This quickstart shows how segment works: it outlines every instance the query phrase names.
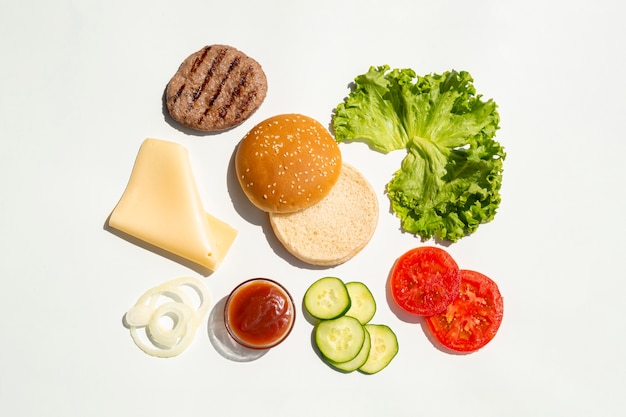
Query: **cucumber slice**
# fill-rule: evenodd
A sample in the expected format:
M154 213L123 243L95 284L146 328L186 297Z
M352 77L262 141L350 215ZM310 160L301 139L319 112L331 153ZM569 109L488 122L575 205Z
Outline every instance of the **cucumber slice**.
M341 279L334 277L326 277L316 280L306 291L304 297L304 306L307 312L312 316L321 320L334 319L344 314L350 307L351 303L347 288Z
M385 368L398 353L398 343L396 335L389 326L378 324L368 324L364 326L371 336L371 346L369 356L367 360L358 370L367 374L373 374L378 372Z
M374 298L368 287L363 282L350 282L345 284L351 301L351 308L344 314L357 318L362 324L366 324L373 318L376 311L376 303Z
M323 357L333 362L340 363L347 362L353 360L360 352L365 340L365 329L357 319L349 316L342 316L336 319L320 321L317 326L315 332L315 342L319 350Z
M352 372L357 370L365 363L369 355L371 344L371 338L369 333L366 329L365 333L365 337L363 345L360 351L356 357L346 362L334 362L328 359L325 360L332 366L342 371L348 372Z

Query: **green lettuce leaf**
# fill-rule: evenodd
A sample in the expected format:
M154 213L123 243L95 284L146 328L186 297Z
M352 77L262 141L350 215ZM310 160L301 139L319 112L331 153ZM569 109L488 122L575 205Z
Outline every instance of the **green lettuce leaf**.
M475 231L479 225L493 220L499 205L503 162L506 155L503 148L494 138L499 126L499 116L496 103L491 100L484 101L476 92L471 75L464 71L450 71L440 74L417 76L412 69L392 69L388 65L370 68L368 72L356 77L350 94L336 107L333 119L333 128L337 142L361 141L377 151L385 153L404 148L407 153L399 169L387 185L386 191L393 211L400 218L402 229L426 240L433 238L453 242Z

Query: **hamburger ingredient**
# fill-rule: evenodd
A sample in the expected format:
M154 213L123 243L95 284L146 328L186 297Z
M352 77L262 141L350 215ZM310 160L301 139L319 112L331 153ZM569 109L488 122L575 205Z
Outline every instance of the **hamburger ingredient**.
M319 279L309 286L304 296L303 302L305 310L313 317L321 320L334 319L346 313L351 305L351 300L346 286L341 279L334 277L325 277Z
M327 196L313 206L291 213L269 213L270 223L275 234L286 250L300 260L309 264L320 266L333 266L346 262L358 254L370 241L377 227L379 212L377 196L366 178L355 168L343 162L338 180Z
M366 362L358 369L365 374L374 374L379 372L387 366L398 353L398 343L396 335L389 326L378 324L366 324L364 327L370 335L371 345Z
M321 354L331 362L341 363L350 361L358 355L362 348L365 340L365 329L357 319L349 316L341 316L334 319L321 321L316 327L315 336L315 342Z
M424 316L430 333L443 346L451 350L461 352L473 352L483 347L495 337L503 318L503 299L496 283L488 277L476 271L460 269L448 253L441 249L433 247L422 247L409 250L397 260L390 275L390 291L396 304L408 312Z
M202 48L185 59L167 85L165 99L168 110L173 119L185 126L200 131L218 131L233 127L248 119L260 106L266 97L267 89L267 81L265 73L259 63L235 48L225 45L210 45Z
M290 333L295 321L295 309L291 296L284 287L272 280L261 278L257 278L243 282L232 291L225 304L225 325L227 330L234 339L243 346L254 349L269 349L281 343Z
M326 362L335 368L345 372L352 372L357 370L363 366L368 359L370 355L371 345L371 338L370 334L364 326L365 331L364 334L365 338L362 347L357 355L352 359L348 361L344 362L334 362L329 359L325 358Z
M344 284L341 279L334 277L326 277L313 282L305 294L304 299L305 309L313 316L323 316L318 309L325 313L325 309L319 306L334 306L333 314L326 314L331 319L319 319L314 328L314 336L315 344L323 359L326 363L339 370L346 372L359 371L370 374L378 372L385 368L398 353L398 344L396 336L388 326L368 323L373 318L376 308L376 304L370 290L364 283L355 281ZM340 309L344 309L342 313L335 316ZM341 293L340 297L333 296L337 292ZM323 297L316 297L320 293Z
M481 223L489 222L494 218L501 199L502 168L505 157L504 148L493 138L499 126L499 116L496 103L491 100L484 101L476 92L471 75L464 71L449 71L442 74L419 76L411 69L392 69L386 65L370 68L366 73L356 77L353 90L337 107L332 120L336 141L363 141L375 150L385 153L404 148L407 153L400 167L387 185L387 192L393 210L400 219L402 228L427 240L433 237L453 242L475 231Z
M212 271L216 270L229 250L238 232L228 224L205 212L197 189L186 148L176 143L153 139L146 139L141 146L127 186L120 200L110 216L108 223L112 228L185 259Z
M499 328L503 318L503 300L497 285L494 281L479 272L468 270L460 270L461 280L460 290L453 302L447 307L446 311L427 318L428 327L435 338L445 347L455 351L464 352L471 352L482 348L494 338Z
M407 312L423 316L429 316L444 312L458 294L461 278L458 265L449 253L436 247L426 246L412 249L403 254L396 262L392 269L389 280L391 293L393 299L397 305Z
M209 309L210 297L206 286L199 280L189 277L183 277L168 281L145 292L125 315L125 321L135 344L147 354L162 358L167 358L176 356L183 352L193 341L197 330Z
M238 145L235 157L235 164L237 176L244 193L255 206L266 212L294 212L311 206L327 196L339 178L342 162L339 147L326 128L317 121L307 116L296 114L281 114L270 118L258 124L245 135Z
M353 282L349 282L345 284L351 303L350 307L345 314L356 318L363 324L367 324L374 316L376 311L376 302L371 292L367 286L361 282L355 281Z

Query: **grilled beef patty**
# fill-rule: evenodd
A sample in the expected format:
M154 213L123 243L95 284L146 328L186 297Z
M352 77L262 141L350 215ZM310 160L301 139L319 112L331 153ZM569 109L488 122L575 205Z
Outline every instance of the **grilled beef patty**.
M196 130L205 131L219 131L238 125L251 116L263 102L267 92L267 81L264 71L259 63L233 47L225 45L212 45L205 47L186 58L168 84L166 90L166 105L172 118L183 125Z

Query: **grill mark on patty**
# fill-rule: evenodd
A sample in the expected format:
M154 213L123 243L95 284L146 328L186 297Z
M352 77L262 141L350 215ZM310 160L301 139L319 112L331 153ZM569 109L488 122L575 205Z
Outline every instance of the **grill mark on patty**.
M246 86L248 77L253 71L252 66L248 66L241 76L238 83L235 87L230 97L228 102L221 107L218 114L220 118L224 119L226 116L229 110L235 101L242 93L242 89ZM250 94L253 93L256 95L256 90L254 90L247 95L243 105L238 108L235 114L235 119L238 120L240 119L242 112L247 104L250 100Z
M241 56L236 56L231 62L227 71L222 78L221 82L213 95L208 102L208 106L203 113L198 119L197 122L200 124L203 120L209 113L213 107L214 103L221 94L226 83L231 79L231 74L234 78L233 71L238 67L241 60ZM239 87L247 75L248 71L242 75L236 88L231 94L229 98L229 104L233 102L234 96L238 94ZM226 113L220 110L218 116L222 119L224 119Z
M190 110L201 95L209 82L213 76L216 67L220 64L227 52L227 48L223 48L225 49L220 50L218 54L214 57L201 85L197 88L192 97L192 99L188 106L188 110Z
M212 46L208 46L203 49L203 50L201 55L195 59L193 64L190 70L190 73L194 73L203 62L205 59L208 53L211 50Z
M231 62L227 71L224 75L216 91L209 101L209 107L212 107L215 101L221 93L226 82L230 77L234 69L238 66L240 61L240 57L236 56Z
M241 105L237 109L236 115L236 119L239 120L247 109L248 109L248 105L256 98L257 94L257 90L256 89L251 91L247 94L246 98Z
M172 99L173 103L176 103L178 99L182 93L186 86L186 83L183 83L180 87L175 94Z
M202 49L202 53L194 59L194 61L190 70L190 74L195 73L198 68L205 60L208 53L212 48L212 46L208 46ZM173 103L176 103L179 98L184 90L186 86L186 82L183 82L182 84L176 92L172 99Z

